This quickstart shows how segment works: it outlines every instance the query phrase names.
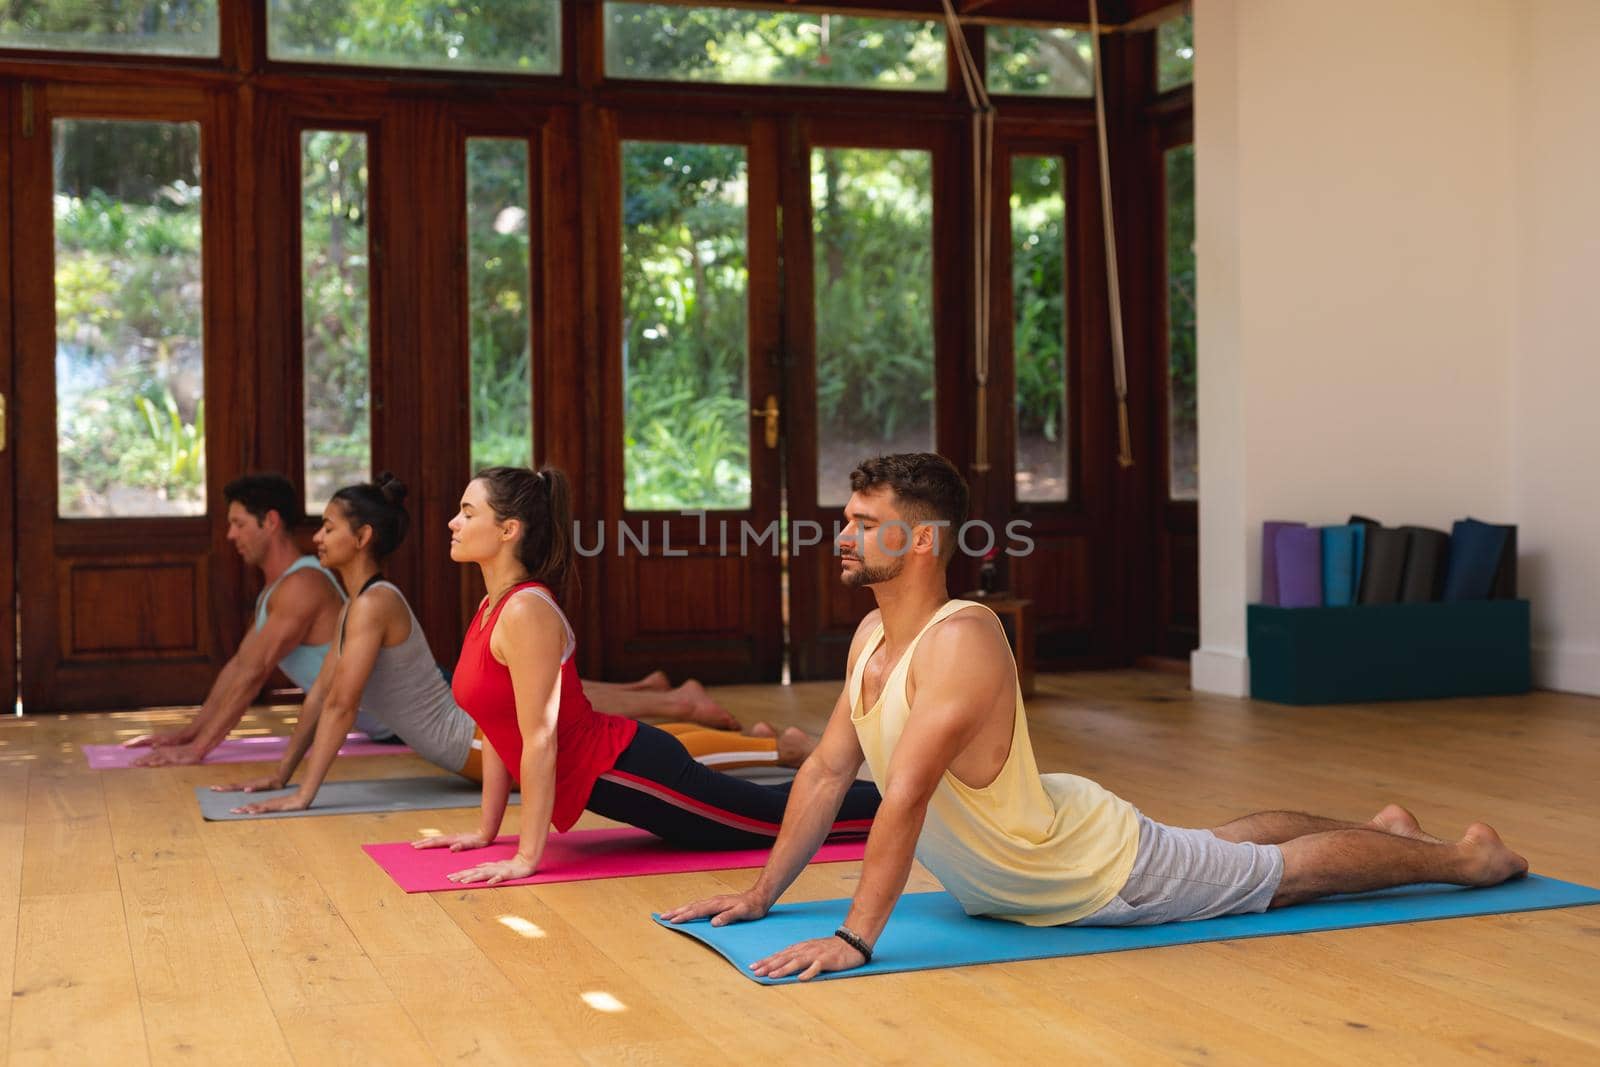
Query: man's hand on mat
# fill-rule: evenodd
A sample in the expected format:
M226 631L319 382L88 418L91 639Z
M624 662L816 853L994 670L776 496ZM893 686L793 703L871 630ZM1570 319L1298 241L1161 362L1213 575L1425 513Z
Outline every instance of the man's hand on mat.
M682 923L710 916L712 926L722 926L737 922L757 920L765 916L771 905L751 891L738 894L724 894L694 902L663 913L662 918L671 923Z
M449 881L460 884L473 884L481 882L491 886L507 881L530 877L535 873L536 865L514 856L511 860L487 862L468 869L451 873L446 876Z
M226 784L214 784L210 788L213 792L252 792L277 790L284 787L286 783L280 776L270 775L249 781Z
M447 848L453 852L486 848L493 842L479 831L425 837L411 842L413 849Z
M201 763L209 750L198 745L187 744L155 748L134 761L133 765L137 767L192 765Z
M231 809L232 814L261 814L265 813L306 810L310 805L310 800L301 797L298 791L282 797L256 802Z
M781 978L798 973L800 981L807 981L821 973L847 970L862 966L866 961L862 953L838 937L831 936L798 943L750 965L751 972L758 977Z

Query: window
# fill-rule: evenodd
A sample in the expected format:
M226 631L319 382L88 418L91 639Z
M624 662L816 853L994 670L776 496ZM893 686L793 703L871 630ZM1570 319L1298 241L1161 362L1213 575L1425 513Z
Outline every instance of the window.
M932 158L926 151L818 147L812 151L811 196L813 217L819 506L843 506L849 499L849 473L864 457L934 449L934 374Z
M985 28L987 60L987 87L992 93L1084 97L1092 97L1094 93L1092 43L1089 32L1059 28L1041 30L1023 27L989 26Z
M605 70L611 78L817 85L888 89L941 90L946 84L945 31L940 22L726 7L691 7L675 5L609 2L605 6Z
M469 138L466 145L469 334L472 444L471 461L474 471L492 465L530 466L533 461L533 435L530 283L529 160L525 139Z
M309 130L302 133L301 199L302 341L304 419L304 480L307 512L318 515L336 489L371 478L370 419L370 283L367 136L360 132Z
M1198 494L1197 467L1196 320L1196 274L1194 198L1194 146L1188 143L1165 151L1167 278L1170 494L1173 499L1196 499Z
M61 120L53 122L58 513L69 518L204 514L205 510L205 444L200 127L194 123Z
M219 53L217 0L14 0L0 8L0 47L119 53L217 57Z
M561 66L561 9L559 0L438 0L268 0L268 54L271 59L392 67L537 74L559 73Z
M1063 161L1058 157L1018 155L1012 158L1010 204L1013 308L1013 347L1016 382L1015 405L1015 495L1020 502L1060 502L1069 499L1069 448L1067 430L1067 342L1065 307L1065 202Z
M747 158L744 146L624 141L623 148L622 322L624 387L624 504L628 510L739 509L750 507L751 486L748 360Z
M1158 91L1163 92L1189 84L1193 81L1194 48L1193 43L1193 14L1186 14L1159 24L1156 34Z

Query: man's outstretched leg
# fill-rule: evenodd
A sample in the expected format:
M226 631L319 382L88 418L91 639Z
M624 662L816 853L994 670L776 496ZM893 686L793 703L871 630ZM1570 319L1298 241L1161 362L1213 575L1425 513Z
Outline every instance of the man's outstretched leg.
M1366 823L1353 823L1290 811L1268 811L1245 816L1215 828L1211 832L1222 840L1236 843L1279 844L1304 836L1341 830L1368 829L1436 844L1444 843L1440 839L1424 832L1411 812L1397 804L1390 804Z
M1528 872L1527 860L1509 849L1491 827L1475 822L1457 843L1435 843L1367 827L1335 829L1294 838L1279 845L1284 861L1283 877L1271 901L1271 908L1299 903L1334 894L1364 892L1421 882L1437 882L1471 886L1491 886Z

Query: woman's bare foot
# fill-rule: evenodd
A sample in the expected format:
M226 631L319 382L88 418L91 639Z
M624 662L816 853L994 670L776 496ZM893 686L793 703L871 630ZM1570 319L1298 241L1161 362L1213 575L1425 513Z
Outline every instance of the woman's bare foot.
M1529 865L1523 857L1509 849L1494 829L1483 823L1473 823L1466 831L1458 845L1466 860L1465 876L1469 884L1480 886L1496 885L1509 879L1526 875Z
M1369 821L1370 826L1388 834L1405 837L1434 844L1444 844L1442 840L1423 831L1416 817L1408 810L1398 804L1389 804Z
M701 684L694 680L688 680L671 693L681 699L687 707L682 720L716 729L731 730L740 730L740 723L718 703L712 699Z
M756 737L773 738L777 736L777 731L771 724L765 721L758 721L750 726L747 731L750 736Z
M628 683L619 683L619 688L641 691L666 691L670 689L670 679L662 670L657 670L636 681Z
M797 727L789 727L777 736L777 765L785 767L799 767L816 747L818 740Z

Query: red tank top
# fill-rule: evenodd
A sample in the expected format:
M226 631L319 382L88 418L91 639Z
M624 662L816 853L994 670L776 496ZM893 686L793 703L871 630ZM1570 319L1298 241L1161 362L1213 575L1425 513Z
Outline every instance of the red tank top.
M556 783L551 822L559 832L569 830L584 810L598 776L610 770L637 733L637 722L595 710L584 693L573 655L561 664L559 712L556 727ZM545 588L535 581L519 584L498 603L483 625L487 601L480 607L468 629L451 683L455 702L471 716L508 769L513 779L520 783L522 742L510 669L495 659L489 643L501 612L512 597L529 588Z

